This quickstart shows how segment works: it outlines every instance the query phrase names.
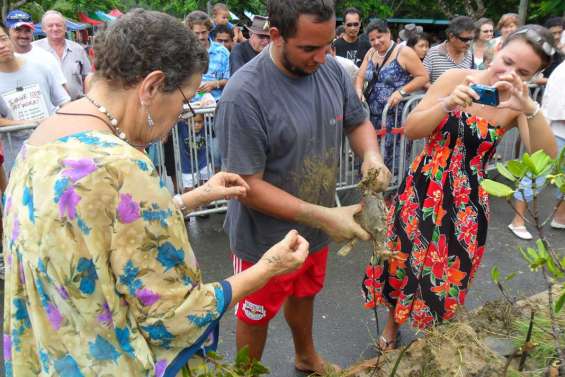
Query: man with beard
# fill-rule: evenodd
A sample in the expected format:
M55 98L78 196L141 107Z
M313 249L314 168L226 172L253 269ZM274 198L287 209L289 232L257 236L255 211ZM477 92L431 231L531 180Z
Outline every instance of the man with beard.
M346 73L328 52L335 35L334 0L271 0L268 5L271 44L254 59L238 70L225 89L216 113L216 123L224 169L241 175L250 186L247 197L240 202L230 201L224 227L229 236L235 272L240 272L254 265L279 235L296 228L310 242L310 256L299 271L270 281L264 288L240 301L237 307L236 341L238 349L248 345L251 358L260 359L265 345L269 322L283 305L285 318L292 332L295 348L295 366L298 370L321 374L328 369L339 369L323 359L316 351L312 334L314 298L324 285L329 240L341 241L353 238L368 239L369 235L355 222L353 215L362 209L360 205L335 208L335 190L342 136L345 131L354 150L363 160L362 170L365 175L370 168L381 169L378 185L384 190L391 178L379 152L376 134Z
M37 63L46 65L55 77L56 82L60 83L61 85L66 86L66 80L60 66L55 57L43 49L38 47L34 47L32 43L33 39L34 25L31 15L21 10L15 9L8 13L5 24L9 29L9 35L15 50L15 55L24 57Z

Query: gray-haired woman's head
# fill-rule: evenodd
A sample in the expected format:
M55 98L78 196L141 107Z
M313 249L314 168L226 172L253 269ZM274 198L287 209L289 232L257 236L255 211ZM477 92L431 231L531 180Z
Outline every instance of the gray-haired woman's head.
M113 22L105 29L96 34L94 45L96 73L97 78L105 79L110 85L128 89L142 81L149 73L159 70L164 73L165 78L162 90L168 93L183 85L192 75L205 73L208 66L208 54L195 37L180 21L169 15L159 12L140 9L134 9Z

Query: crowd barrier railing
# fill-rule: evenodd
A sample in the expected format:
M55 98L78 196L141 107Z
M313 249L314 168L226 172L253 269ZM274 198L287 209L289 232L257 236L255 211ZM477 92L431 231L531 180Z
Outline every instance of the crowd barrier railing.
M165 148L163 143L157 143L155 152L154 161L161 178L165 181L174 180L171 189L176 193L181 193L202 184L220 169L219 156L219 149L214 129L214 119L215 107L194 109L203 119L203 124L197 124L196 119L192 117L174 127L171 134L173 150L174 172L167 171L165 160ZM401 104L392 109L387 105L383 110L381 128L377 133L380 142L381 152L393 174L388 190L396 190L404 179L410 164L423 149L427 140L423 139L411 141L404 136L403 127L409 114L423 97L425 93L417 93L402 99ZM360 176L361 159L354 154L347 138L343 137L342 147L339 158L339 164L336 182L336 192L348 190L357 186ZM518 131L515 127L507 133L498 146L495 154L487 166L487 170L495 169L496 163L518 158L520 152ZM36 128L36 124L21 125L0 127L0 135L4 148L12 148L11 132ZM227 200L219 200L192 212L187 216L196 216L222 212L227 209ZM531 97L540 102L543 95L543 86L530 86ZM394 117L393 126L386 128L388 117ZM386 144L387 137L391 138L388 150ZM336 193L336 204L340 205L339 199Z

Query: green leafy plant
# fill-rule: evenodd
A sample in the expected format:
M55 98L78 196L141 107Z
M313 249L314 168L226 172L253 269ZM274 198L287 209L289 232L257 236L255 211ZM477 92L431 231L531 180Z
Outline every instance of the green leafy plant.
M563 331L557 317L559 313L563 311L565 304L565 257L552 247L544 231L544 226L553 216L564 198L565 192L565 175L563 171L565 163L565 149L563 149L556 160L552 159L544 152L540 150L532 154L524 153L521 159L510 161L504 164L498 163L497 168L498 172L512 183L513 187L505 184L488 179L482 180L481 185L490 195L503 198L512 206L511 197L516 192L524 193L520 185L520 180L525 177L529 177L532 181L533 201L528 206L527 211L531 218L524 218L525 222L529 223L535 227L538 237L534 247L519 248L520 253L532 271L541 273L545 280L548 291L549 318L551 325L551 332L554 346L555 357L560 361L561 365L565 365L565 351L562 347L561 338ZM539 193L548 186L556 186L562 194L549 218L542 219L539 209ZM499 270L495 267L491 272L491 278L504 295L508 299L501 283ZM538 177L545 177L544 183L538 188L536 183ZM554 292L560 288L561 292Z
M214 352L209 352L204 359L199 365L192 367L185 366L182 370L182 377L254 377L269 374L270 370L259 361L250 358L247 346L241 349L237 354L234 363L229 363L225 362L222 356Z

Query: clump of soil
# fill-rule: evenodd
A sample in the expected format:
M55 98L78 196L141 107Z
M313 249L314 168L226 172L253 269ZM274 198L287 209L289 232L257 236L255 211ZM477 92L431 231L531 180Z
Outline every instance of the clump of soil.
M528 322L532 308L541 315L546 308L539 295L512 305L502 300L489 302L478 310L469 312L462 309L457 319L425 331L422 337L410 344L400 359L395 376L400 377L490 377L501 376L508 359L496 353L487 346L484 340L489 336L512 341L517 349L524 343L524 335L517 331L517 323ZM341 377L389 377L405 347L386 353L379 357L356 364L343 372ZM537 375L530 372L523 373L517 372L517 357L508 368L508 376L528 376ZM535 364L535 360L531 357L526 365L529 370L544 370L544 366Z

